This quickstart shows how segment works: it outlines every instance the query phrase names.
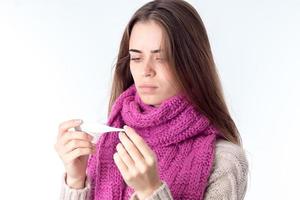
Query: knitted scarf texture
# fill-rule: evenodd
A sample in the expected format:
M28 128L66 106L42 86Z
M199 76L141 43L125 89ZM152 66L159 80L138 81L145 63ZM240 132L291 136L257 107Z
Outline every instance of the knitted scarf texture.
M198 200L203 199L209 176L211 172L214 158L215 144L216 138L218 131L205 116L196 110L181 93L171 97L162 102L159 107L156 107L143 103L136 89L135 84L132 84L129 88L124 91L116 100L113 105L106 124L115 127L121 128L125 125L132 127L146 142L156 155L157 159L157 167L160 179L167 183L172 195L173 199L183 199ZM97 141L97 150L95 154L90 155L87 168L87 176L89 177L91 186L90 197L91 200L118 200L129 199L134 192L133 188L127 186L113 159L113 155L116 151L116 145L121 142L118 137L118 132L113 132L109 133L104 133Z

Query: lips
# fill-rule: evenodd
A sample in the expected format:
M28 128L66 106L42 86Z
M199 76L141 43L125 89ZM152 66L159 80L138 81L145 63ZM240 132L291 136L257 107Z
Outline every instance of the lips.
M152 85L141 85L138 87L143 88L158 88L156 86Z
M149 93L150 93L154 91L154 90L158 88L159 87L149 84L143 84L138 87L144 92Z

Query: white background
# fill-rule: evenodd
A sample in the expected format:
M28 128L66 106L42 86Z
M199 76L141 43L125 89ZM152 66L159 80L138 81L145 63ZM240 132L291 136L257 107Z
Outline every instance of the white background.
M0 151L1 155L0 174L1 199L58 199L63 169L63 165L53 147L56 139L58 124L66 119L79 118L85 120L106 121L109 89L112 75L112 67L116 60L119 42L124 29L134 11L148 1L115 1L43 0L0 0L0 122L1 128ZM299 56L300 48L300 1L249 0L245 1L233 0L223 1L209 0L197 1L188 1L197 9L206 26L230 111L240 130L250 165L249 185L246 199L296 199L299 195L300 164L298 155L300 134L299 122L300 106L299 86L300 62Z

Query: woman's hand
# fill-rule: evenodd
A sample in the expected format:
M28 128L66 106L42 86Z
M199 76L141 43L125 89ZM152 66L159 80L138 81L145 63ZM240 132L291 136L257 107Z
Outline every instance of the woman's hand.
M82 123L82 120L71 120L63 122L59 126L58 134L56 143L54 146L56 151L60 157L64 164L67 176L67 184L71 187L77 189L83 188L86 177L86 170L88 158L88 155L95 152L95 144L92 143L92 136L84 132L78 131L69 131L68 129L78 126Z
M114 160L124 179L127 184L134 189L140 199L143 199L149 196L158 188L162 185L162 181L160 180L158 171L157 166L157 159L155 154L146 143L135 131L135 130L125 125L124 127L126 134L123 132L119 132L119 137L121 142L117 146L117 151L114 155Z

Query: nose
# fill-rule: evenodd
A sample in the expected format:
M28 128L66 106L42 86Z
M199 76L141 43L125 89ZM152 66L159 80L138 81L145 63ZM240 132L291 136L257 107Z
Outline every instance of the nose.
M145 62L142 72L142 76L147 77L151 77L155 75L155 71L153 67L154 67L152 62L151 59L149 59Z

